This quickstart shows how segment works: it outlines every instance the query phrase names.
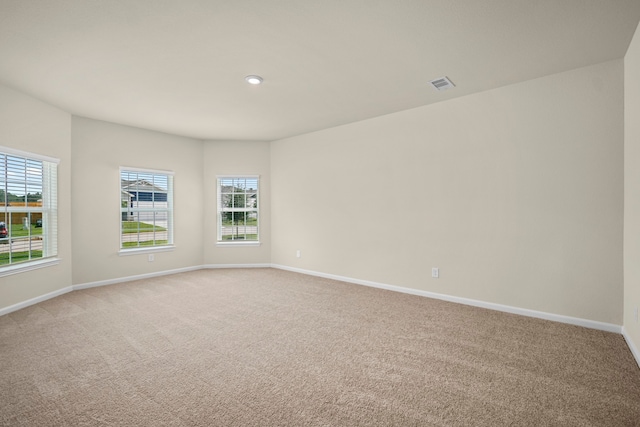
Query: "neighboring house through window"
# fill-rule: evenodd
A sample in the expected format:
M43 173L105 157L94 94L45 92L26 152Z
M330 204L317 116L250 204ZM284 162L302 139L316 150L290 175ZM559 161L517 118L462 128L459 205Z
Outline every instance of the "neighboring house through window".
M120 172L121 216L121 243L120 247L122 251L145 248L164 247L173 245L173 172L157 171L139 169L121 168Z
M217 181L218 197L217 219L218 229L218 243L240 243L244 242L255 243L259 242L259 176L219 176Z
M22 264L26 267L29 262L39 261L57 256L57 167L59 160L35 154L28 153L0 146L0 275L10 271L22 271L12 267L16 264Z

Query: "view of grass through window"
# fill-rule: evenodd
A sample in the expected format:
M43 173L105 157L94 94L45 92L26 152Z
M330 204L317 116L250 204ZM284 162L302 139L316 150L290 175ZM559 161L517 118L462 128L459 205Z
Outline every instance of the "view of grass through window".
M129 221L122 223L122 233L125 234L151 233L155 235L156 232L167 232L166 228L156 225L143 222ZM167 239L153 239L149 240L141 240L129 242L123 242L123 247L137 247L142 246L144 247L158 245L164 245L168 243Z
M23 224L12 224L7 229L7 237L0 239L0 265L11 264L42 258L43 254L42 248L42 228L32 224L28 227L23 226ZM20 217L24 219L29 217Z
M57 222L56 217L57 197L56 193L57 183L57 163L0 152L0 266L10 265L57 255Z
M259 183L258 177L218 177L218 241L259 241L258 189Z
M172 187L173 175L145 171L121 170L120 178L121 182L121 199L120 203L121 221L121 249L161 246L172 244Z

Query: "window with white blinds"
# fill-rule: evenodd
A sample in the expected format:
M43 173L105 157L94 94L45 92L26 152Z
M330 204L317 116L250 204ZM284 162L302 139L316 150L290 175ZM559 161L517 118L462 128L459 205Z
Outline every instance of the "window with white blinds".
M218 242L223 243L258 242L259 238L259 176L220 176L217 181L218 197L218 216L217 220L218 228Z
M2 147L0 147L0 271L15 264L27 263L57 256L57 241L58 229L57 206L57 165L60 160Z
M120 223L121 251L168 246L173 245L173 172L121 168L120 173L121 202L120 210L121 218Z

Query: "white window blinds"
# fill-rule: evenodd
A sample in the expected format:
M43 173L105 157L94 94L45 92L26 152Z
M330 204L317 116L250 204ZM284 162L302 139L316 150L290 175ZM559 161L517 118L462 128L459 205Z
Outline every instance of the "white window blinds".
M173 244L173 172L166 172L121 168L120 177L121 250L155 247L168 246Z
M0 147L0 268L8 266L57 256L58 219L57 214L57 168L58 160L43 156Z
M220 176L217 181L218 197L218 242L259 242L259 176Z

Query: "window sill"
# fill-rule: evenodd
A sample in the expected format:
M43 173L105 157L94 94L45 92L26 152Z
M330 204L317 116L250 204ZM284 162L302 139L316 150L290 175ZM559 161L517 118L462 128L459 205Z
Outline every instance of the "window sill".
M257 241L218 241L215 246L219 246L223 247L227 246L231 247L254 246L261 246L261 242Z
M46 259L32 261L11 265L4 267L0 268L0 277L12 275L47 267L59 264L61 259L57 258L48 258Z
M143 254L172 251L176 248L173 244L168 246L147 247L143 248L120 249L118 253L119 256L125 256Z

